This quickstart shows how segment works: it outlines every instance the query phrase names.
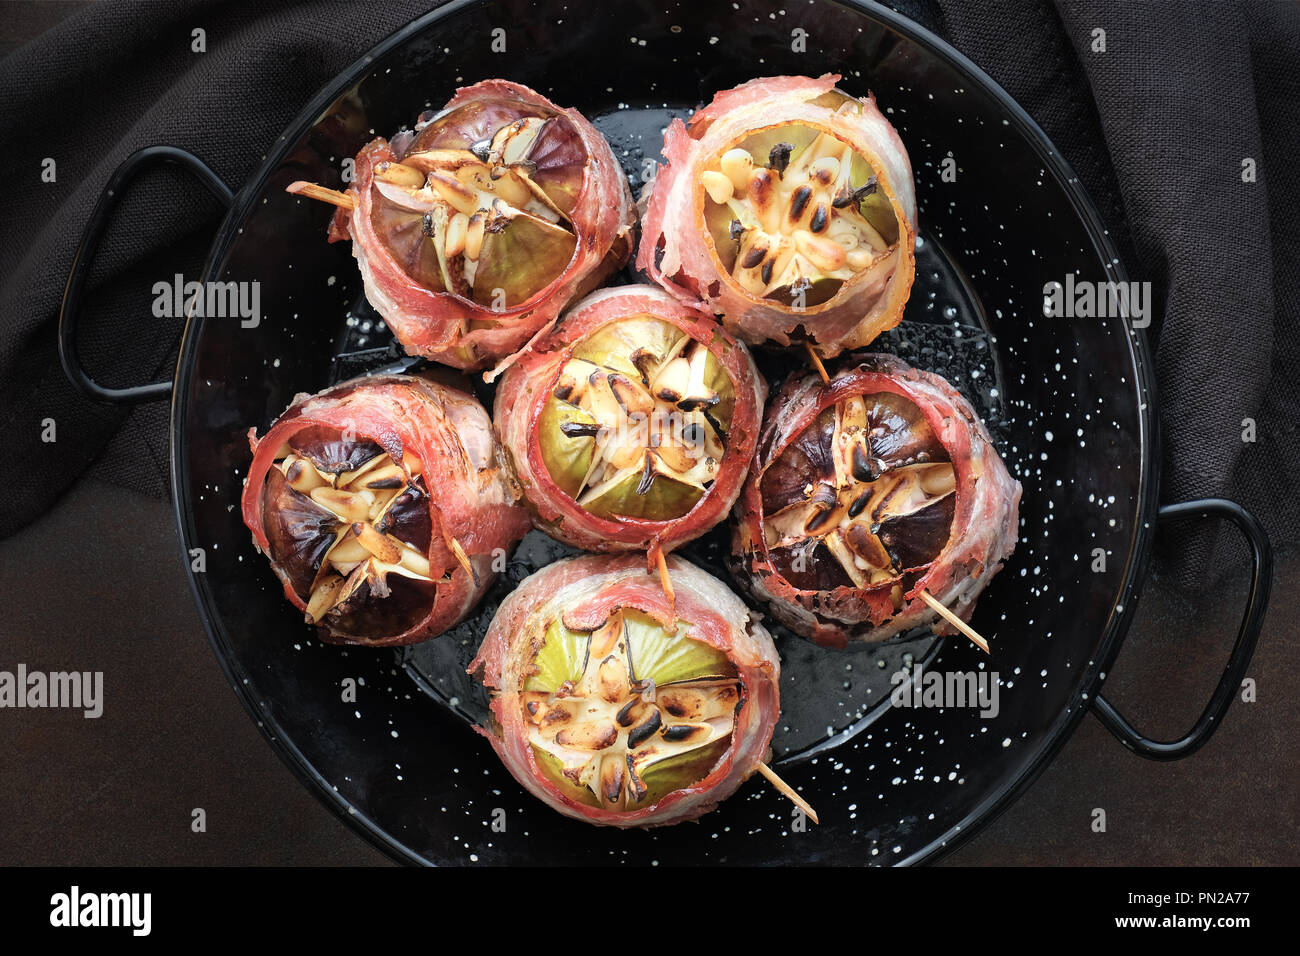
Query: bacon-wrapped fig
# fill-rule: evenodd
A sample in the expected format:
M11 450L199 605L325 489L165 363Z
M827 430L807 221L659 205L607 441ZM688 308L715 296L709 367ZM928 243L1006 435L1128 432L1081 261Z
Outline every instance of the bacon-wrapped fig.
M422 377L390 375L350 380L313 396L300 395L260 440L249 430L253 458L242 496L242 515L258 547L282 581L286 596L328 642L379 646L408 644L434 637L465 618L493 581L493 556L513 547L528 530L529 520L508 477L485 409L469 394Z
M354 182L347 191L355 208L340 207L330 227L331 241L351 237L368 298L408 352L467 370L514 352L567 305L625 265L631 254L635 211L627 181L607 142L577 110L563 109L527 87L498 79L460 89L441 112L422 115L414 131L372 141L356 157Z
M817 79L787 76L757 79L720 93L686 125L675 119L667 131L663 153L667 160L655 177L643 221L637 267L688 304L720 314L729 330L750 344L806 338L823 357L862 347L900 321L915 273L916 206L910 161L897 133L877 108L872 94L859 100L835 88L840 76L829 73Z
M607 557L588 555L557 562L526 578L501 605L468 672L480 678L491 694L492 727L483 733L519 783L561 814L596 824L623 827L665 825L699 817L733 793L765 758L779 710L779 661L770 637L735 594L714 577L675 556L666 558L675 593L675 612L659 581L638 556Z
M496 393L493 418L540 530L584 550L668 550L703 533L724 518L738 496L757 441L766 386L746 348L726 334L711 317L687 308L657 287L638 285L603 289L589 295L512 362Z
M938 619L919 594L924 589L964 620L969 620L978 596L1015 547L1021 486L1007 471L970 404L940 376L914 369L890 355L859 355L827 384L813 373L785 383L769 408L755 459L739 504L730 565L738 582L770 607L775 617L796 632L823 645L843 648L849 640L877 642ZM953 633L940 619L936 633Z

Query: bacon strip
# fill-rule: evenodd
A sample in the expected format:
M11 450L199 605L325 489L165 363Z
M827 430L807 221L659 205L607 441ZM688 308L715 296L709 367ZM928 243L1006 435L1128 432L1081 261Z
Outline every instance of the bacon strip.
M1015 548L1021 485L1009 475L984 425L968 402L940 376L910 367L891 355L865 353L825 384L813 373L788 381L771 403L754 463L737 507L730 565L736 580L792 630L825 646L843 648L851 641L877 642L929 623L939 635L955 633L918 595L925 589L963 620L970 620L977 598ZM767 547L760 483L765 472L792 441L826 409L849 396L893 392L915 403L951 458L956 477L956 504L948 542L932 562L901 577L905 587L903 609L896 611L889 592L897 580L866 588L838 587L828 591L797 590L773 568Z
M626 263L631 253L635 208L626 179L606 140L577 110L562 108L525 86L501 80L489 80L459 89L443 111L482 101L504 100L563 116L575 130L588 159L580 192L570 216L578 239L572 260L554 281L522 303L507 303L500 309L485 306L453 291L434 291L413 279L380 240L371 214L378 194L373 173L379 164L402 159L414 138L409 132L390 141L377 137L356 156L354 181L346 192L355 199L355 209L338 208L327 233L331 242L351 238L368 300L384 319L407 352L462 369L479 368L520 348L534 333L557 317L566 305L597 286Z
M338 633L321 622L320 638L333 643L359 643L376 646L409 644L435 637L465 618L494 581L493 557L512 548L528 530L529 522L503 464L486 412L471 395L421 377L392 375L350 380L312 396L300 395L260 440L250 428L249 443L253 455L241 500L242 515L258 550L269 555L269 539L263 522L262 489L285 443L301 430L322 426L376 442L411 476L403 460L408 451L421 461L423 473L435 481L428 499L433 531L427 555L436 596L425 618L402 632L371 639ZM296 591L284 570L272 562L272 567L283 582L286 599L303 611L308 600ZM455 552L459 546L471 566L467 570Z
M717 579L674 555L666 559L676 594L675 618L691 622L687 636L724 652L736 667L745 697L736 714L731 747L702 781L671 793L652 806L623 813L580 804L559 790L537 764L518 694L530 674L531 657L547 626L559 616L572 623L604 621L615 607L637 609L666 624L675 615L655 576L638 556L607 557L588 555L555 563L526 578L501 605L468 672L480 679L492 694L491 707L496 726L482 732L519 784L562 814L594 824L627 827L661 826L700 817L733 793L765 757L779 712L779 659L770 637L741 600Z
M830 358L850 349L861 348L901 320L915 272L916 203L910 161L897 133L878 109L872 94L837 108L815 101L833 91L841 76L828 73L818 78L782 76L753 80L718 94L708 107L692 115L689 125L675 119L668 128L663 153L667 161L654 178L643 219L636 267L690 306L721 315L729 331L751 344L771 341L788 346L801 325L821 355ZM896 250L888 257L850 280L828 302L799 311L749 295L719 263L704 221L705 194L700 177L728 149L751 132L791 123L828 131L866 157L876 172L878 187L889 200L901 228Z
M758 439L761 411L768 390L746 347L728 336L710 317L687 308L662 290L644 284L599 290L583 299L552 329L543 333L528 349L515 357L497 389L493 415L510 461L540 530L584 550L607 551L637 550L668 551L703 534L724 518L738 497ZM589 513L553 482L543 461L537 434L537 421L573 346L602 326L621 317L647 315L669 322L708 346L733 381L736 397L726 451L712 485L688 513L673 520L657 521L630 517L602 518Z

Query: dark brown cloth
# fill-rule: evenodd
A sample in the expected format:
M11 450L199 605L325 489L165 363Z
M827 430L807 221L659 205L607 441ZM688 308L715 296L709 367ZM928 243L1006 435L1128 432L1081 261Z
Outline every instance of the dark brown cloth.
M896 7L952 42L1009 91L1046 130L1100 206L1135 279L1153 282L1163 445L1163 501L1219 494L1242 502L1264 521L1277 545L1300 539L1298 401L1289 385L1300 371L1300 258L1293 210L1300 172L1292 159L1300 142L1300 4L1267 0L1183 2L897 0ZM8 173L0 241L0 432L7 442L0 469L7 502L0 510L0 536L8 536L41 514L94 462L96 476L154 495L166 495L166 416L163 405L133 411L86 401L65 381L55 350L55 325L67 272L94 202L116 164L140 146L165 142L193 151L235 188L253 174L266 148L316 90L381 38L438 3L404 0L376 4L302 0L281 3L119 0L94 4L0 61L0 131ZM178 171L162 169L131 188L101 249L89 287L79 349L86 365L102 383L121 386L169 376L181 330L179 320L153 318L151 287L161 277L196 275L221 210L203 190ZM1167 536L1180 576L1191 581L1213 560L1225 531L1196 538ZM55 160L56 182L41 181L46 158ZM1256 182L1241 181L1245 159L1255 161ZM1255 442L1243 442L1244 419L1255 421ZM207 51L194 52L194 30L203 29ZM1105 30L1106 52L1093 50L1097 29Z

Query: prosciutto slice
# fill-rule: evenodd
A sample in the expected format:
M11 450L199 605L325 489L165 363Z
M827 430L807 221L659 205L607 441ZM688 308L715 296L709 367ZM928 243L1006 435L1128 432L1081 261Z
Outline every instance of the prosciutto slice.
M588 296L512 361L495 393L494 420L539 529L579 548L600 551L644 550L665 552L695 538L724 519L737 498L758 439L761 411L767 389L746 347L729 336L710 316L688 308L656 286L638 285L603 289Z
M423 377L391 375L349 380L316 395L299 395L261 439L249 429L252 459L241 500L243 520L283 584L285 596L329 642L380 646L409 644L435 637L466 617L493 581L502 556L528 531L529 520L508 477L485 410L470 394Z
M469 670L490 691L493 726L482 732L520 785L560 813L592 824L625 827L659 826L697 818L731 795L765 758L779 711L779 661L770 637L736 595L714 577L673 555L666 559L676 595L675 608L638 556L584 556L558 562L526 578L502 603Z
M631 255L635 209L625 176L606 141L578 111L560 107L524 85L490 79L459 90L442 112L422 116L414 131L372 141L356 156L354 181L347 191L355 208L340 207L331 222L330 241L351 240L368 299L408 352L462 369L478 368L515 351L570 303L624 266Z
M891 355L859 354L826 384L814 373L789 380L770 404L754 462L737 508L730 567L738 582L792 630L825 646L844 648L849 641L877 642L931 623L938 634L954 632L919 596L924 589L964 620L969 620L978 597L1015 548L1021 486L1008 472L971 405L941 376L912 368Z
M784 76L756 79L721 93L686 123L675 119L667 130L661 165L646 197L637 267L689 306L720 314L729 331L751 344L807 339L825 358L863 346L900 321L915 273L916 206L910 161L898 134L879 110L873 95L858 99L837 90L838 74L815 77Z

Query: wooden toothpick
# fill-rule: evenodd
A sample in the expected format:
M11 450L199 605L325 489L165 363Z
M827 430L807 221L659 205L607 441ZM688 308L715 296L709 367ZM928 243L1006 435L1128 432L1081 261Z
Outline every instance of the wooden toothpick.
M354 197L343 192L325 187L306 181L295 181L286 188L286 192L326 202L342 208L355 209L356 203Z
M830 379L822 361L815 351L810 341L805 340L804 344L810 356L812 362L814 366L824 383L829 384Z
M470 576L476 587L479 582L478 575L462 545L455 537L448 535L446 538L449 547L457 561L461 566Z
M986 653L991 655L990 646L984 638L968 624L957 616L928 592L922 589L920 596L927 604L972 641L978 647Z
M656 553L656 557L661 585L669 601L670 609L673 619L674 631L676 622L675 613L675 592L669 574L666 558L663 552L660 548Z
M777 790L802 810L815 824L819 823L819 818L811 806L791 787L764 762L760 762L757 767L759 771L769 782Z

